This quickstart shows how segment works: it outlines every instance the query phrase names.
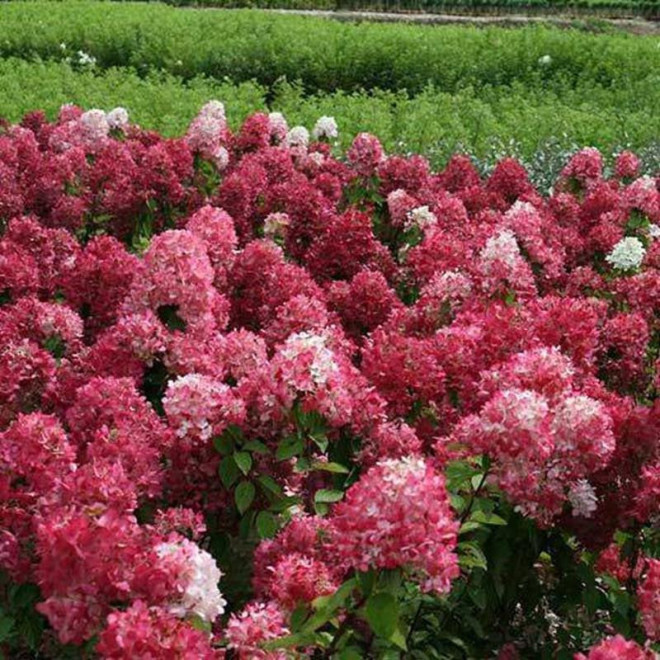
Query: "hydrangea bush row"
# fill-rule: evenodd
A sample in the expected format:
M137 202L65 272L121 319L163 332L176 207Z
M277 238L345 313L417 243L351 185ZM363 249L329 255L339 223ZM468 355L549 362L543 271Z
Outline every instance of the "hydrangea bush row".
M485 181L462 155L436 174L422 157L386 156L376 136L358 134L346 155L332 155L337 123L324 116L311 133L276 114L254 114L232 134L219 101L204 106L182 139L166 139L131 124L126 113L63 107L54 124L35 112L0 131L0 648L14 657L191 658L573 658L652 658L660 635L660 377L660 196L657 179L638 176L639 159L628 151L619 156L614 177L605 179L599 151L584 148L567 163L550 196L541 196L516 160L502 160Z

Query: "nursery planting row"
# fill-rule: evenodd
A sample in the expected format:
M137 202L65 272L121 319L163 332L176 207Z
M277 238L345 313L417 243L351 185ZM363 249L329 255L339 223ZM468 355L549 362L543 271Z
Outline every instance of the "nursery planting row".
M660 6L657 0L163 0L167 4L178 6L239 8L240 7L293 9L302 10L339 10L389 12L415 12L470 15L492 15L497 16L512 14L589 16L615 18L630 17L656 18L660 13Z
M517 155L525 163L533 180L546 191L570 154L580 145L589 144L600 148L610 161L613 153L624 148L635 148L642 159L644 172L653 172L660 166L660 116L656 110L660 105L660 85L649 89L640 96L632 90L602 88L586 85L559 93L531 90L521 85L483 90L467 89L451 94L428 88L413 98L402 92L375 91L358 93L337 92L306 96L300 87L283 82L270 91L256 83L233 84L199 77L187 81L161 72L142 78L133 71L119 68L98 72L94 66L73 63L37 62L10 59L0 62L0 87L4 90L0 103L0 116L16 122L32 107L43 108L53 120L61 104L73 101L85 107L121 104L128 108L135 122L148 129L155 129L168 136L181 135L191 117L208 98L225 98L234 129L255 109L282 111L294 122L312 126L318 116L332 113L341 128L336 143L341 150L349 147L354 136L363 131L375 131L389 152L424 154L436 168L444 165L454 152L461 151L473 156L481 171L486 171L503 155Z
M468 87L481 88L519 83L532 89L555 90L596 87L630 90L642 103L645 95L657 87L660 56L656 38L615 33L598 35L540 27L513 29L340 23L316 18L272 15L248 10L222 11L184 10L153 3L65 2L0 2L0 56L64 60L76 57L79 51L95 59L96 67L131 66L142 75L157 69L187 78L204 75L221 80L227 77L236 82L254 80L269 87L282 78L302 83L306 92L371 89L421 91L431 82L439 91L452 92Z
M285 660L291 658L550 658L654 660L660 637L660 376L660 195L657 178L641 175L638 156L624 150L607 174L599 150L584 148L565 163L550 193L536 189L518 161L504 158L485 178L460 154L438 171L419 155L389 155L375 135L360 133L345 151L331 153L339 127L332 116L294 127L279 113L255 113L231 130L221 102L207 102L182 137L166 138L133 125L125 108L86 110L66 105L50 124L40 111L0 128L0 648L7 657Z

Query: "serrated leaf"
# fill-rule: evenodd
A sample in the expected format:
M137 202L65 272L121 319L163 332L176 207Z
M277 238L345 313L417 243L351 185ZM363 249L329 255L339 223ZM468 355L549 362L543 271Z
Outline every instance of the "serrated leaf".
M476 530L481 529L481 525L477 522L472 521L468 521L461 526L459 531L459 535L468 533Z
M270 511L275 512L283 512L292 507L297 505L301 503L301 498L296 496L291 496L289 497L283 497L277 501L272 504L269 508Z
M211 632L212 628L212 624L198 615L193 614L188 620L192 627L198 630L206 632Z
M344 492L339 490L321 489L315 493L314 501L318 503L333 503L338 501L342 499L344 495Z
M234 452L233 457L236 464L242 473L247 476L248 472L249 473L253 463L251 454L246 451L241 451L239 452Z
M267 651L280 649L283 648L290 648L302 646L316 646L319 640L319 636L312 632L300 632L283 637L270 641L262 643L261 648Z
M0 643L5 641L9 639L12 635L13 630L14 626L14 619L3 615L4 616L0 616Z
M274 478L269 475L260 475L256 480L265 491L278 496L282 495L283 491L281 486L276 482Z
M225 455L231 453L234 448L234 441L229 434L223 434L223 435L214 437L213 440L214 447L218 453Z
M479 510L474 511L470 517L470 521L484 524L488 525L499 526L506 525L508 524L506 520L495 514L489 513Z
M346 602L351 595L356 586L356 581L354 577L344 582L333 595L317 597L312 603L312 605L316 611L304 624L303 630L307 632L312 632L319 628L329 621L335 614L338 609L344 606Z
M394 632L389 638L389 640L402 650L407 651L406 637L398 627Z
M308 617L310 612L309 607L304 603L300 603L292 613L289 619L289 626L292 632L294 633L298 632Z
M379 592L371 595L367 601L365 610L366 617L373 631L376 635L385 639L390 639L394 634L397 629L399 620L399 608L397 600L392 594L385 592Z
M230 489L232 485L236 482L240 474L240 471L235 461L233 456L227 456L221 460L218 470L220 478L226 489Z
M290 436L283 439L279 444L276 451L276 459L280 461L286 460L301 453L305 447L303 441L300 437L294 436Z
M312 469L321 471L325 471L333 473L342 474L347 474L350 472L349 469L344 466L337 463L331 462L327 462L317 461L312 464Z
M322 434L311 434L309 436L312 440L323 453L325 453L329 445L329 441L326 435Z
M276 518L270 513L266 511L262 511L257 515L256 522L256 526L260 539L268 539L274 537L278 528L278 524Z
M475 542L462 542L458 544L457 548L459 552L459 565L466 567L478 567L487 570L487 559L480 547Z
M262 442L258 440L252 440L243 446L244 450L260 454L266 454L270 451L268 447Z
M242 481L235 490L235 501L238 511L242 514L250 507L255 496L255 485L248 481Z

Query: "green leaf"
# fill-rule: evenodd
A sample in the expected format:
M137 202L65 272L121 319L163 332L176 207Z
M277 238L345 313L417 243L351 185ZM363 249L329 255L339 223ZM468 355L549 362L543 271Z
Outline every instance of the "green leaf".
M405 651L407 650L406 640L405 636L399 627L394 632L388 639L398 647Z
M260 454L266 454L270 451L266 445L262 442L258 440L252 440L243 446L244 450Z
M280 461L286 460L301 453L304 448L304 444L302 438L295 436L290 436L283 439L279 444L276 451L276 458Z
M331 462L327 462L317 461L312 464L312 469L321 471L325 471L333 473L342 474L347 474L351 471L344 466L337 463Z
M218 470L220 478L226 489L230 489L238 478L240 473L238 466L237 466L233 456L225 456L220 463Z
M188 620L192 627L198 630L206 632L211 632L212 624L198 615L193 614Z
M261 475L257 477L257 481L262 488L266 492L274 495L281 496L283 492L281 486L276 482L274 478L269 475Z
M369 595L375 586L377 578L377 574L376 570L372 569L365 572L361 572L356 574L356 578L358 582L363 594Z
M302 646L317 646L319 642L319 635L307 632L301 632L297 633L266 642L261 644L261 648L267 651L283 648L290 648Z
M242 515L250 506L255 496L255 485L248 481L242 481L238 486L235 492L235 502L238 510Z
M234 442L230 435L225 433L219 436L214 437L213 440L214 447L218 453L223 454L229 454L233 451L234 447Z
M270 513L266 511L261 511L257 516L256 523L257 531L261 539L266 539L274 537L277 531L278 527L277 519Z
M344 491L336 490L325 489L321 489L315 493L314 501L318 503L333 503L341 500L344 495Z
M472 521L468 521L461 526L459 531L459 535L468 533L482 528L480 524Z
M462 542L458 544L457 548L459 552L459 565L469 568L478 567L487 570L487 559L480 547L475 542Z
M399 609L397 600L392 594L384 592L378 592L371 595L367 601L365 611L366 617L373 631L377 636L388 639L394 634L397 629L399 620Z
M470 521L490 525L498 526L507 525L507 521L499 516L491 513L487 513L483 511L478 510L474 511L470 517Z
M0 643L1 643L7 640L12 636L12 632L14 627L14 619L10 617L4 615L0 615Z
M308 605L304 603L299 604L292 613L289 619L289 626L292 632L295 633L299 631L304 623L307 619L309 615L310 611Z
M253 463L251 454L246 451L241 451L239 452L234 452L233 456L236 464L243 474L247 476L248 472L249 473Z
M313 434L309 434L311 439L324 454L329 446L329 441L326 435L318 433Z
M355 578L351 578L342 584L335 593L329 596L322 596L315 599L312 604L316 611L305 623L302 629L307 632L311 632L316 630L327 623L335 614L338 609L343 607L357 585Z

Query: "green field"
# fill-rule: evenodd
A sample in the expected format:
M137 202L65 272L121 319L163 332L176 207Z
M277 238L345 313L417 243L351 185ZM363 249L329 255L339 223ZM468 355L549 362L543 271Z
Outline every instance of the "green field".
M551 91L596 85L606 88L638 86L642 95L660 80L660 51L657 38L620 34L588 34L581 31L533 27L514 29L360 23L344 23L309 17L273 15L251 10L221 11L198 11L153 4L82 2L50 3L0 3L0 56L34 57L64 59L81 50L96 57L98 67L131 66L142 74L150 70L163 70L187 78L202 74L221 80L227 77L236 82L254 80L269 87L283 77L290 81L300 80L307 92L380 88L418 93L431 82L438 90L452 93L465 88L519 84ZM539 57L550 56L550 65L539 65Z
M334 115L340 125L340 147L345 148L358 131L377 133L389 152L424 153L439 167L456 151L468 152L485 165L506 154L518 155L534 171L552 172L571 149L590 144L610 154L626 146L645 153L651 166L658 161L660 126L660 50L657 39L619 34L592 34L539 27L515 29L365 24L343 24L321 19L270 15L248 10L213 12L179 9L162 5L76 2L48 3L0 3L0 115L17 122L25 112L41 107L53 119L62 103L74 102L86 108L124 105L138 124L173 135L181 134L204 101L216 97L226 103L229 121L235 129L249 113L265 108L284 112L290 123L311 127L320 115ZM81 62L89 55L97 59L93 64Z
M660 14L660 3L656 0L166 0L168 4L179 6L198 6L234 8L243 7L266 8L301 9L348 10L392 12L417 12L474 15L493 15L510 14L588 16L614 18L638 17L657 18Z

